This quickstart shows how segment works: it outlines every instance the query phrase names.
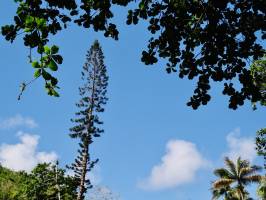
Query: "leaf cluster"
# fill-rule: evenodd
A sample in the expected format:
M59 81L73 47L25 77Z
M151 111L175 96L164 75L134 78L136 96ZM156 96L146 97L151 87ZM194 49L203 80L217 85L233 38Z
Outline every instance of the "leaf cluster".
M266 56L264 55L263 59L257 60L251 65L251 74L253 78L254 84L258 87L262 98L261 97L260 103L261 105L266 106ZM254 108L256 108L256 106L254 103Z
M265 51L257 39L258 35L262 39L266 39L265 24L265 9L266 5L265 1L241 1L219 0L198 1L196 0L164 0L160 1L142 0L139 4L139 8L129 11L127 22L129 24L137 24L140 19L149 21L148 29L153 36L150 39L146 50L142 52L142 60L146 65L151 65L157 62L160 57L168 60L166 69L167 73L178 72L180 78L198 79L197 85L193 95L187 105L192 106L195 110L201 105L205 105L212 99L208 93L210 89L210 81L225 82L224 87L223 94L230 97L229 104L229 108L235 109L239 106L244 104L244 100L246 99L256 102L262 99L259 87L252 82L252 77L248 67L250 60L256 60L262 57ZM237 77L242 87L238 92L232 82Z
M262 129L258 131L257 130L257 135L255 140L256 144L256 148L257 152L258 155L263 157L264 159L264 166L266 170L266 128L264 128Z

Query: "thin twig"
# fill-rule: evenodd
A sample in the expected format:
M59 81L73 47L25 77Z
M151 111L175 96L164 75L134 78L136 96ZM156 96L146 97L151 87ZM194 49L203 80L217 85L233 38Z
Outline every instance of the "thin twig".
M37 79L41 76L37 76L39 77L36 77L27 83L23 82L22 84L21 82L20 88L20 92L18 96L18 100L20 100L24 91L25 91L27 86L31 84Z

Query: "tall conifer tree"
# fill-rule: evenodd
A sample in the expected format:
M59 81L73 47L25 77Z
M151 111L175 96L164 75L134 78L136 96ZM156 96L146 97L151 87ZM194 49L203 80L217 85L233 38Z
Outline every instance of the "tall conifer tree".
M89 148L92 142L94 137L99 137L104 130L100 127L103 123L99 118L99 114L104 111L104 106L108 99L106 96L108 82L108 78L106 68L104 64L104 56L100 45L98 41L96 40L87 53L86 57L86 61L83 67L82 74L83 86L79 87L79 93L81 97L80 101L75 105L80 109L76 114L76 118L71 120L71 121L75 123L74 127L70 129L70 135L72 138L76 138L80 139L79 146L78 155L74 162L69 168L75 171L75 176L79 183L79 188L78 193L77 200L83 200L87 189L88 188L92 187L90 181L87 177L87 172L89 172L93 167L98 160L93 161L90 159L90 155Z

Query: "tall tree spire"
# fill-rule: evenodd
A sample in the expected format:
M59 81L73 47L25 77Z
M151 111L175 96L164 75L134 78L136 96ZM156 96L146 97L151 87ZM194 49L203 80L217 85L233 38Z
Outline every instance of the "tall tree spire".
M76 138L80 139L79 146L78 155L73 164L69 168L75 171L75 176L79 182L79 189L78 193L77 200L83 200L87 189L88 188L92 187L90 181L87 177L87 172L89 172L93 167L98 160L92 161L90 157L89 147L92 142L94 137L98 137L105 131L100 127L103 123L99 118L99 114L104 111L104 106L108 99L106 96L108 81L106 66L104 64L104 56L100 45L98 41L96 40L88 52L86 56L86 61L83 67L82 74L83 86L79 87L79 93L81 97L80 101L76 105L80 110L76 113L76 117L77 118L70 120L76 124L69 130L71 131L70 135L72 138Z

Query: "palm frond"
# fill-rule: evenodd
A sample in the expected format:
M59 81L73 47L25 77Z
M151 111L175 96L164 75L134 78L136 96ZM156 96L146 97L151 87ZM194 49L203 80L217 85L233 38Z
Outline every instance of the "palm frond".
M234 195L236 199L243 200L251 200L253 199L249 197L249 192L247 190L246 191L244 187L238 185L238 187L237 185L234 189Z
M239 177L243 177L256 174L258 172L262 170L262 167L254 165L255 166L241 168L239 173Z
M228 198L228 200L240 200L242 195L241 195L239 190L237 189L239 188L232 188L229 192L227 196Z
M218 180L214 182L213 181L212 187L215 189L217 189L230 186L230 184L231 184L236 180L232 179L226 178L222 178Z
M258 183L262 180L262 176L260 175L250 175L252 176L247 176L243 178L243 183L246 185L250 183Z
M239 158L238 156L236 169L238 173L240 172L241 168L249 167L250 164L248 160L242 160L240 156Z
M235 163L231 160L230 161L229 157L225 157L225 159L224 160L226 165L231 173L235 176L237 176L237 172Z
M212 190L212 200L218 200L222 195L222 193L221 195L219 190Z
M211 187L212 193L212 200L217 200L221 197L223 196L227 196L228 190L229 192L231 188L229 187L231 186L226 186L228 187L223 187L218 189L212 188Z
M220 178L230 178L230 179L235 177L237 177L228 170L224 168L219 168L214 170L214 174Z

